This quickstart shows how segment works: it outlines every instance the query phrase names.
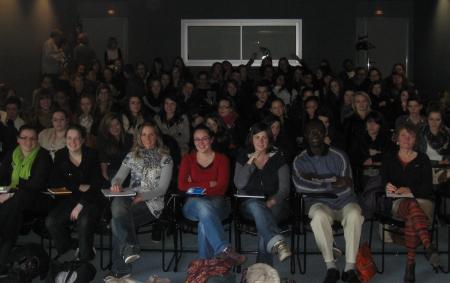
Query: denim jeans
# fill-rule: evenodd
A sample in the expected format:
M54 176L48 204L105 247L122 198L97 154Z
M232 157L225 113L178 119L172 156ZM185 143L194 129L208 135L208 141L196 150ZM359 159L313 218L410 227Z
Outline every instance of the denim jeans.
M139 251L136 230L139 226L152 222L156 220L155 216L149 210L145 202L141 202L132 206L132 198L128 197L117 197L112 200L111 207L112 216L111 223L112 234L113 254L113 260L112 271L117 273L126 274L131 273L131 264L125 264L123 257L123 251L132 249L137 252Z
M277 223L281 220L288 210L286 203L280 203L271 208L268 208L264 200L256 199L249 199L242 202L240 208L244 218L254 221L259 236L258 247L258 254L257 261L271 265L273 264L272 255L272 249L275 243L285 238L280 234L281 230L278 226Z
M211 258L224 250L230 244L226 238L223 225L222 224L222 220L228 217L230 212L230 203L222 197L190 197L183 206L183 213L186 218L193 221L198 221L198 245L199 257L203 259Z

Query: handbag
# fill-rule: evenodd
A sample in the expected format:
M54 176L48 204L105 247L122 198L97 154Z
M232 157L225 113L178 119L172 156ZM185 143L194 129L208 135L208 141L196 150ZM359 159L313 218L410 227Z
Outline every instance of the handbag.
M375 263L369 246L367 242L364 242L360 247L357 254L356 261L356 269L359 276L360 281L363 283L369 282L375 275L377 272L377 268Z

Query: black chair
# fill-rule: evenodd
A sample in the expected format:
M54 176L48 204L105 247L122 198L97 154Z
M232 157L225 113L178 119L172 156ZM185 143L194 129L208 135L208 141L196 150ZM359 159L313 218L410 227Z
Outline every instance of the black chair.
M385 255L392 253L386 252L385 245L386 247L385 238L385 234L386 232L398 235L403 236L403 230L405 222L401 219L393 216L391 212L380 211L376 212L374 217L371 221L370 234L370 238L372 238L373 228L374 222L377 221L381 224L382 229L381 230L382 235L381 244L381 268L377 268L377 272L381 274L384 273L385 263ZM438 244L438 234L437 215L438 207L435 202L433 213L433 218L430 226L428 230L431 236L431 241L432 243L434 238L437 246ZM394 253L398 255L398 252Z
M312 229L310 227L310 219L307 212L304 198L321 198L336 199L338 195L330 193L297 193L296 196L297 207L296 214L296 220L298 223L298 235L296 243L296 248L300 251L300 237L303 236L303 260L300 259L300 252L296 255L299 267L300 273L305 275L307 264L307 254L320 254L320 252L315 252L315 253L307 251L307 232L312 233ZM343 228L340 222L334 221L332 228L334 232L333 236L341 236L344 234L341 231Z
M195 249L188 249L184 248L183 239L183 234L197 234L197 229L198 221L193 221L188 219L183 216L182 209L185 200L188 196L186 194L179 192L174 192L171 196L173 200L171 210L171 221L174 228L173 241L174 250L173 248L174 255L172 259L174 260L174 267L173 271L176 272L178 271L178 265L182 257L183 253L195 253L199 252ZM231 213L230 216L223 220L222 223L228 232L229 240L231 244L232 234L231 226L233 218Z
M155 225L161 230L161 249L145 247L141 247L141 251L151 251L161 252L162 270L165 272L169 271L171 265L174 261L175 253L167 264L166 261L166 253L174 250L166 249L166 231L171 227L172 223L169 218L169 214L171 199L169 195L166 195L166 204L162 214L159 219L147 223L136 228L136 234L139 235L153 234ZM96 249L100 250L100 266L102 270L112 269L112 232L110 224L110 208L109 210L109 217L102 217L96 231L99 236L99 247ZM104 252L107 251L109 259L106 263ZM107 239L107 244L105 247L105 236Z
M240 203L247 198L239 195L235 193L233 207L234 215L233 219L234 225L235 248L238 253L245 254L256 254L259 252L256 250L246 250L242 249L241 235L246 234L254 236L258 236L255 222L244 217L239 212L240 207ZM289 198L291 209L290 207L291 215L287 218L283 220L278 224L281 229L281 233L279 234L285 235L290 234L290 243L292 255L290 258L290 264L291 274L295 273L295 257L294 257L297 252L295 248L295 237L297 229L294 214L292 210L294 204L293 201L293 197ZM241 267L237 265L236 269L237 273L241 271Z
M450 198L450 189L449 185L450 185L447 181L446 183L442 184L436 192L438 196L437 200L437 204L439 206L438 211L438 216L439 220L443 225L447 226L447 239L448 241L450 238L450 213L447 212L447 202ZM449 273L450 269L450 243L447 241L447 268L445 269L441 266L440 270L444 273Z

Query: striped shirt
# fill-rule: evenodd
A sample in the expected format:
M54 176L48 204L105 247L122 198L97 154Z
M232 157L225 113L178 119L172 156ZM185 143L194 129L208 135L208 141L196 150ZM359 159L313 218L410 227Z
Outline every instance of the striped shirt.
M326 198L305 198L306 203L310 205L316 203L322 203L333 209L340 209L349 203L358 201L351 186L339 188L333 188L331 183L325 180L334 177L352 177L352 171L347 157L344 152L332 147L331 147L321 155L312 155L309 151L305 150L296 157L293 163L293 171L292 175L294 184L298 193L332 193L337 195L336 199ZM313 174L316 178L310 179L304 178L303 175Z

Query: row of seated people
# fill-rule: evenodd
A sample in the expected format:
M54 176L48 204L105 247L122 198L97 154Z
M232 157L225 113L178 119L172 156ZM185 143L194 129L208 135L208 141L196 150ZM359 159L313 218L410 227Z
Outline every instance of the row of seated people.
M267 84L258 84L255 91L258 101L264 101L264 105L255 119L244 118L243 112L237 112L237 107L230 98L220 98L214 110L193 116L186 113L186 108L175 95L166 95L161 101L161 113L152 116L148 111L142 97L132 95L128 97L123 108L110 100L110 88L103 86L99 86L97 106L89 95L82 95L79 99L79 106L82 112L76 119L66 110L56 109L45 115L51 125L43 127L39 121L29 121L40 130L40 144L52 154L64 146L64 132L69 122L83 125L88 131L88 145L95 147L96 140L99 148L107 147L112 137L108 130L111 119L102 119L113 111L118 115L127 134L133 134L142 122L154 120L160 128L163 134L174 139L182 154L187 153L191 147L190 130L199 124L205 122L216 137L213 145L215 149L235 158L236 148L243 146L248 125L264 120L273 126L274 140L277 147L282 148L290 162L299 151L305 148L303 128L308 121L319 118L327 125L327 143L344 150L349 153L352 165L359 164L362 157L360 145L367 144L366 121L368 115L373 116L377 113L382 114L370 119L379 121L380 133L379 138L373 143L378 143L377 147L387 148L391 137L386 129L392 129L392 125L398 125L405 122L412 123L427 131L420 134L425 137L429 131L424 126L427 120L421 114L423 110L421 99L416 95L406 96L405 105L405 114L400 116L394 121L388 119L389 117L378 111L374 113L371 98L363 92L345 92L351 94L352 111L340 126L333 112L310 91L305 91L302 106L297 112L301 119L291 119L287 112L287 107L281 98L271 98ZM25 122L17 116L20 103L16 97L11 97L5 101L7 112L0 125L2 147L1 156L14 147L17 130ZM52 98L49 93L38 94L38 104L51 104ZM444 128L444 117L442 114L439 128ZM129 144L130 137L125 138ZM55 117L55 111L60 112Z
M95 151L85 146L86 133L84 128L77 125L69 126L65 133L66 146L56 152L53 164L49 153L38 145L37 129L26 125L20 128L17 140L18 146L7 155L0 168L0 183L17 189L1 195L0 215L2 222L1 264L5 264L8 253L16 241L23 211L28 210L42 213L48 203L40 192L44 187L66 187L72 192L71 196L62 200L47 214L46 225L60 255L75 247L66 226L72 221L76 222L79 238L79 260L90 260L94 258L93 245L94 229L100 218L104 202L101 192L101 166ZM328 269L325 282L337 282L340 277L334 262L332 224L334 219L342 222L346 243L346 266L341 278L347 282L360 282L354 268L364 219L352 188L351 166L345 153L326 144L326 127L320 120L312 120L304 127L308 148L296 157L292 166L292 173L295 186L299 193L330 192L337 195L337 200L317 199L307 200L312 229ZM133 148L125 157L111 181L111 191L120 191L127 176L131 174L129 186L138 193L134 198L115 198L111 204L112 218L111 223L114 244L112 273L118 277L131 273L131 263L139 258L139 248L136 235L136 226L159 218L164 207L164 196L172 179L173 163L170 152L166 147L156 123L146 122L138 128ZM245 194L266 196L265 200L251 198L242 202L240 208L245 217L255 221L259 237L259 254L258 261L271 263L272 252L282 261L292 255L282 235L277 223L286 216L290 183L290 165L281 151L274 147L271 128L267 124L259 123L251 127L246 143L247 147L237 155L234 173L234 185ZM245 256L236 253L226 239L221 221L229 211L229 205L223 197L229 185L230 166L228 157L212 149L213 136L208 127L200 126L193 131L195 151L184 156L178 172L178 185L180 192L192 187L201 187L207 190L204 198L189 197L183 208L183 214L189 219L199 221L199 256L203 258L219 257L231 259L237 266L246 260ZM381 165L382 185L387 192L400 194L412 193L416 198L395 200L392 205L393 214L405 220L405 236L408 253L405 281L414 282L415 249L419 238L427 251L427 256L433 266L439 266L439 258L427 232L429 203L432 197L431 164L426 154L414 150L417 129L409 124L402 124L396 130L395 138L399 149L386 155ZM330 183L322 180L335 177L335 182Z
M115 95L116 91L113 83L99 78L93 84L89 75L91 71L100 72L102 67L97 66L88 72L83 68L77 68L69 85L64 88L47 76L43 78L42 85L33 94L33 105L18 113L21 108L20 103L11 100L5 105L3 99L1 107L8 111L5 118L1 112L1 120L5 125L8 120L18 129L22 123L33 124L41 130L52 127L52 111L57 107L66 110L68 121L85 126L91 137L99 134L99 125L105 114L111 112L121 112L125 129L132 133L142 121L151 120L160 121L159 125L162 131L176 139L183 154L189 150L189 129L205 120L215 128L220 139L218 146L241 146L250 125L263 119L272 114L280 120L281 134L276 141L286 147L291 159L296 155L303 136L304 124L320 115L330 117L330 133L335 136L335 143L341 145L351 139L354 132L359 130L360 126L371 109L378 111L385 117L388 126L392 127L398 117L409 114L407 99L415 92L408 88L410 82L406 80L404 68L396 64L394 73L383 80L378 70L372 68L369 72L358 69L357 76L350 78L346 75L341 79L332 73L329 67L321 67L315 77L307 67L294 68L286 64L285 60L280 60L280 66L272 76L263 76L264 80L255 85L247 72L244 81L245 68L239 67L239 71L231 69L229 74L221 74L230 80L216 78L218 64L213 65L210 77L204 72L199 73L195 82L187 78L179 80L178 86L164 88L163 77L151 77L137 64L136 72L125 75L129 84L138 79L144 90L139 92L129 91L121 94L121 100ZM369 95L354 97L356 89L364 91ZM0 154L7 152L11 143L3 141L4 148ZM294 87L291 79L281 79L297 73ZM0 124L0 132L7 132ZM272 63L265 60L265 67ZM183 74L187 68L182 66ZM57 147L48 150L57 151ZM322 111L324 107L330 111Z

